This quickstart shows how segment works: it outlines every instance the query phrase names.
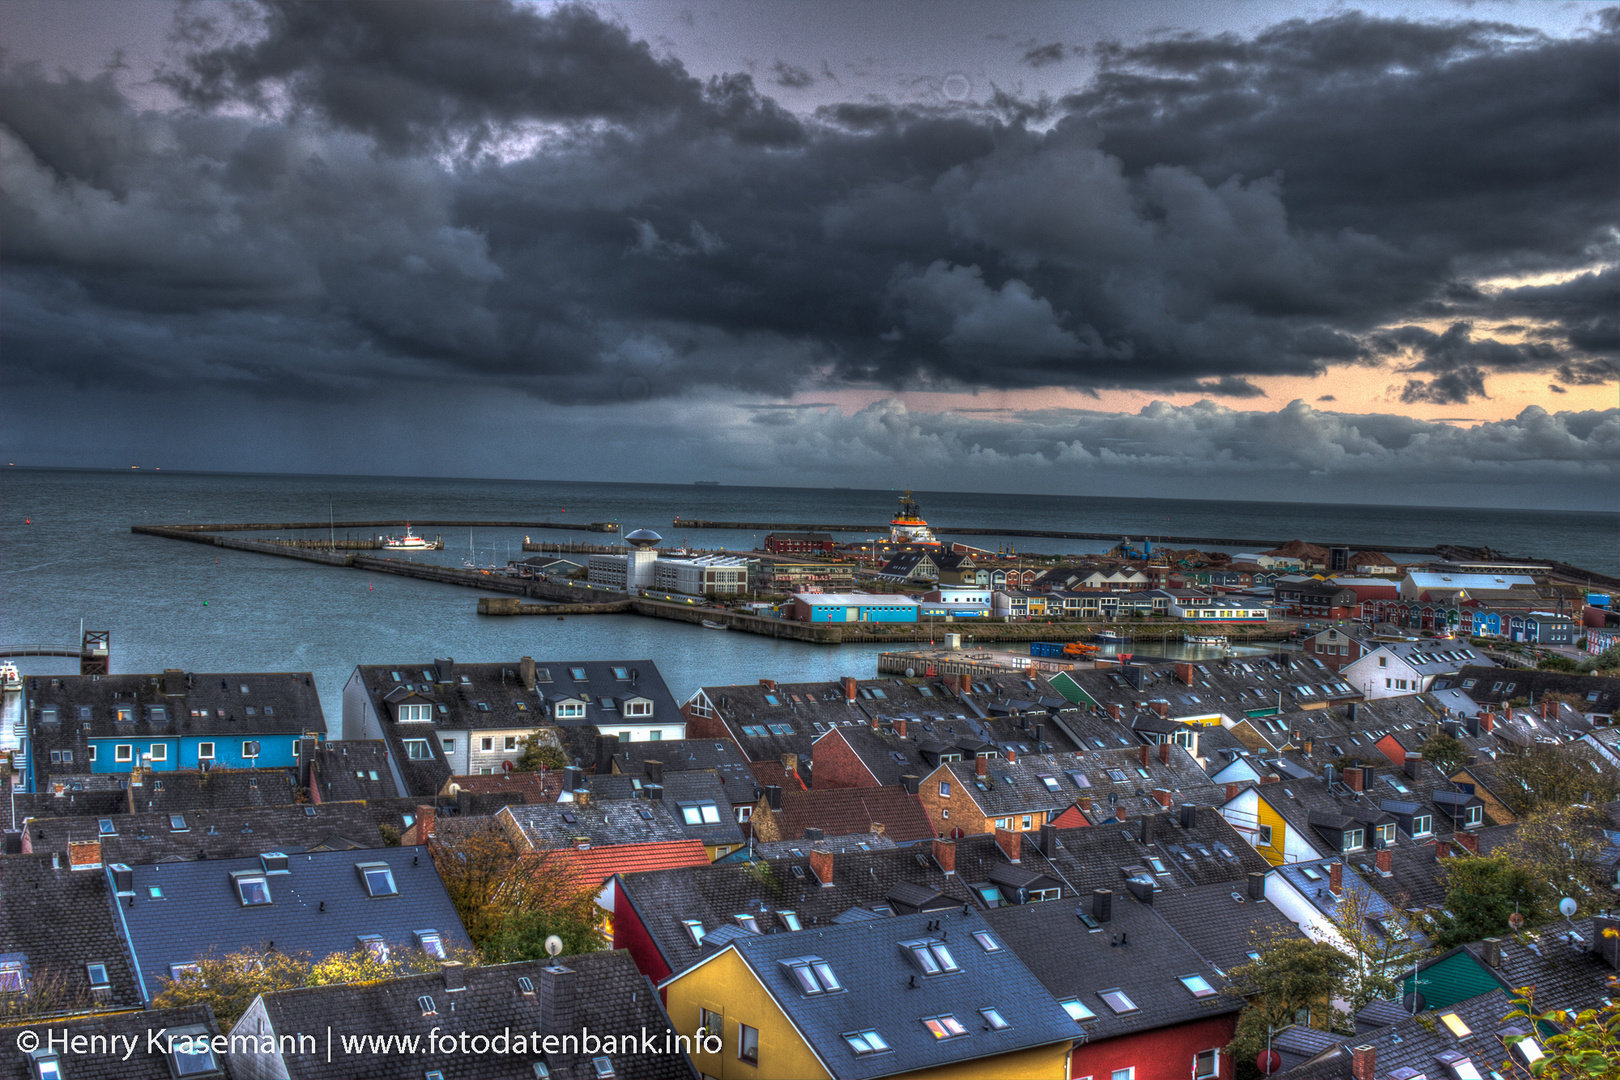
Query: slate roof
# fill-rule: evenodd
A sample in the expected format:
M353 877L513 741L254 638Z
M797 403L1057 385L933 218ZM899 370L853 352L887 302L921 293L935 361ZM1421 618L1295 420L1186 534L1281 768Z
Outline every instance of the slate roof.
M663 773L661 802L673 815L686 837L700 840L708 846L741 844L744 838L720 773L711 769ZM590 777L591 802L593 806L605 807L635 800L637 810L656 800L645 799L645 779L626 775L610 775ZM688 805L700 805L713 803L719 819L717 823L689 822L684 811Z
M1176 934L1222 974L1250 962L1249 951L1258 948L1257 941L1268 941L1278 934L1303 938L1297 926L1269 902L1250 900L1246 885L1232 882L1215 882L1210 884L1177 889L1166 889L1155 894L1152 908Z
M471 947L426 848L416 846L289 854L287 875L267 875L272 903L244 907L233 886L232 871L260 871L264 867L257 857L132 866L134 895L116 900L131 950L138 959L143 995L148 999L161 991L173 965L190 962L211 951L220 954L271 943L282 952L307 952L316 958L357 948L359 935L375 934L398 946L411 946L416 929L437 929L448 947ZM356 865L386 861L397 887L397 895L371 897ZM149 895L152 887L161 888L161 898Z
M666 776L672 773L698 769L713 769L719 774L733 805L751 804L756 798L754 777L748 767L748 761L736 743L728 739L692 739L618 743L613 763L614 772L629 775L645 775L644 762L649 759L661 761Z
M372 817L359 802L265 808L237 808L116 815L108 818L80 817L41 819L28 822L24 839L25 851L67 853L69 841L100 840L103 863L139 864L244 857L267 851L295 851L378 847L381 840ZM101 832L101 821L109 822L112 833Z
M30 979L35 973L49 973L65 982L68 989L90 995L86 963L105 962L111 985L104 1004L109 1007L138 1008L142 1001L109 902L109 889L99 869L69 870L67 858L47 855L6 855L0 875L0 953L23 953ZM16 1044L8 1041L0 1053L9 1053Z
M544 1014L539 993L525 994L518 981L525 977L539 990L546 961L465 968L465 989L449 993L442 974L415 975L364 983L278 991L263 998L266 1014L276 1033L334 1030L335 1034L402 1034L426 1037L433 1027L452 1034L539 1033L543 1035L577 1034L582 1028L594 1033L664 1032L671 1025L658 997L626 952L603 952L559 958L574 974L574 1024L565 1032ZM314 1054L288 1054L288 1073L299 1080L386 1080L438 1070L449 1080L535 1080L534 1061L545 1060L555 1078L595 1077L590 1055L566 1054L420 1053L409 1056L335 1054L328 1064L323 1041ZM631 1080L683 1080L693 1075L681 1055L610 1054L615 1076ZM438 1015L424 1017L418 998L432 996Z
M975 912L923 913L771 935L744 934L727 943L745 962L836 1077L865 1078L943 1067L1032 1047L1067 1042L1075 1036L1075 1025L1011 948L985 949L976 942L975 931L996 936L996 928ZM813 954L828 963L843 986L843 993L804 995L782 961ZM922 939L943 940L960 971L929 976L913 963L902 943ZM888 1053L857 1056L844 1039L846 1033L875 1028L891 1049ZM924 1018L952 1015L969 1031L966 1035L939 1040L923 1025ZM1001 1030L990 1030L978 1010L995 1007L1010 1025Z
M1328 887L1331 863L1343 861L1337 857L1283 864L1271 871L1285 881L1325 919L1331 920L1345 901L1343 897L1336 897ZM1361 912L1365 918L1376 920L1399 914L1401 910L1365 881L1353 866L1345 865L1341 878L1343 896L1355 895L1361 898ZM1418 944L1426 944L1420 932L1414 932L1413 939ZM1308 869L1316 875L1314 879L1306 875Z
M782 793L782 810L772 813L780 838L787 840L802 838L807 828L817 828L829 836L869 832L874 824L883 825L883 835L901 845L933 838L935 831L918 797L899 787L787 790ZM754 816L758 830L757 818L767 811L756 810Z
M1220 993L1225 978L1164 921L1150 905L1143 905L1122 889L1114 892L1110 920L1091 933L1079 920L1074 903L1042 903L1000 908L985 913L986 920L1033 972L1051 996L1058 999L1076 998L1095 1015L1072 1023L1071 1034L1092 1041L1235 1013L1242 1008L1242 1000ZM1137 1009L1117 1014L1100 995L1101 990L1122 989ZM1217 993L1199 999L1178 980L1187 975L1202 976Z
M859 832L843 835L824 836L820 842L835 853L883 850L893 850L899 846L889 836L865 832ZM811 842L801 838L767 842L761 842L756 838L751 841L751 852L760 859L768 860L804 856L811 846Z
M249 770L211 769L206 772L190 770L131 772L128 786L128 810L133 813L233 808L257 808L289 805L297 800L298 790L294 773L287 769L259 769Z
M149 1034L186 1030L198 1025L210 1036L221 1034L210 1007L206 1004L151 1011L80 1017L68 1020L0 1027L0 1080L34 1080L37 1075L28 1055L16 1046L20 1033L31 1030L43 1036L46 1027L59 1037L107 1040L99 1045L118 1045L117 1053L62 1054L60 1060L63 1075L71 1080L172 1080L173 1074L166 1054L149 1050ZM223 1070L191 1074L202 1078L226 1076ZM124 1056L132 1038L133 1050ZM222 1062L225 1055L217 1055L216 1061ZM86 1041L85 1047L98 1044Z
M1130 817L1163 809L1150 793L1161 788L1170 791L1173 806L1187 801L1200 806L1217 806L1224 801L1224 787L1214 784L1183 747L1169 746L1167 763L1160 763L1158 749L1140 745L1134 749L1114 748L1084 753L1029 755L1012 762L997 758L989 759L985 777L977 776L976 761L951 762L944 766L954 780L955 788L970 797L986 816L1059 812L1086 796L1092 800L1093 820L1104 821L1122 809ZM1055 792L1045 781L1049 777L1056 783ZM1142 763L1142 751L1147 751L1147 764Z
M1120 704L1128 717L1138 711L1147 711L1151 700L1165 701L1170 718L1220 713L1236 721L1250 711L1275 708L1281 691L1283 708L1356 698L1362 695L1318 659L1303 654L1282 652L1269 657L1249 656L1197 661L1191 665L1193 682L1189 685L1178 675L1176 662L1134 663L1129 669L1110 667L1074 670L1067 674L1099 705Z
M518 772L454 776L447 780L439 797L460 799L464 793L475 798L480 798L498 794L507 796L500 805L555 803L564 785L566 773L562 770L543 770L532 772Z
M1462 669L1445 681L1446 685L1462 689L1478 704L1497 706L1510 699L1533 696L1538 701L1545 693L1554 692L1571 695L1582 701L1583 712L1606 714L1613 713L1620 704L1620 677L1570 674L1565 672L1498 668L1487 666L1470 666ZM1595 693L1599 696L1589 701L1588 696ZM1466 685L1471 679L1474 685Z
M1374 1050L1376 1075L1384 1079L1400 1069L1414 1070L1405 1076L1447 1077L1452 1075L1437 1055L1458 1052L1472 1061L1478 1075L1487 1076L1508 1056L1496 1032L1507 1026L1503 1018L1513 1007L1508 995L1498 989L1442 1009L1427 1011L1402 1022L1353 1036L1301 1065L1277 1075L1285 1080L1339 1080L1350 1075L1352 1047L1371 1046ZM1472 1034L1459 1040L1437 1018L1456 1013Z
M506 806L494 818L514 838L522 838L535 847L572 847L582 840L594 845L676 841L689 838L667 801L649 800L592 802L587 805L564 803Z
M21 823L31 817L84 816L108 816L127 812L127 795L121 786L117 788L82 791L67 789L56 792L13 792L0 799L0 818L5 824L5 831L10 832L21 828Z
M1615 989L1608 982L1618 973L1591 951L1595 942L1593 918L1578 918L1568 922L1556 921L1532 931L1502 937L1502 966L1494 969L1483 963L1480 944L1465 946L1486 969L1512 988L1535 986L1535 1003L1538 1010L1565 1009L1577 1011L1598 1006L1603 998L1612 997Z
M1133 868L1150 873L1158 891L1223 883L1229 890L1245 891L1248 873L1268 871L1270 865L1213 808L1197 808L1190 828L1180 825L1180 811L1140 817L1120 823L1054 831L1055 853L1048 859L1039 852L1038 834L1022 834L1021 852L1025 863L1051 867L1081 898L1088 898L1094 888L1124 889L1128 870ZM964 875L973 874L972 858L958 851L957 870ZM1151 859L1160 859L1166 872L1156 873ZM1148 832L1152 840L1142 842Z
M322 801L358 800L395 797L399 795L387 763L387 745L381 740L329 740L317 744L312 763L313 779L318 787Z

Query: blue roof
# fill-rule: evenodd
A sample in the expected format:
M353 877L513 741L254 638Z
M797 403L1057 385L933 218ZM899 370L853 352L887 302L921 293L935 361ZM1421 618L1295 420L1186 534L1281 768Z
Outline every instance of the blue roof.
M261 857L163 863L131 867L134 892L113 896L115 922L121 926L137 965L141 994L148 1001L162 991L174 965L190 963L211 952L218 956L250 947L290 953L308 952L314 960L358 948L360 935L377 935L393 947L414 947L416 930L437 929L446 948L470 947L470 942L425 846L287 854L285 873L265 873ZM391 871L396 893L372 897L357 865L382 862ZM243 905L233 872L262 875L270 895L270 903ZM116 863L102 871L113 880Z

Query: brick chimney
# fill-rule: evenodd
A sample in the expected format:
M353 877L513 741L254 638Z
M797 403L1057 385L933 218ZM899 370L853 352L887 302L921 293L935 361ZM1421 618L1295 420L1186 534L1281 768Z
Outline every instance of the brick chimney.
M1149 748L1146 744L1142 744L1137 747L1140 766L1144 768L1148 767L1150 763L1150 752Z
M880 822L871 822L869 825L869 834L881 836L885 831L885 825Z
M1363 1045L1352 1049L1351 1074L1352 1080L1376 1080L1375 1072L1376 1052L1374 1045Z
M1392 876L1392 852L1387 848L1378 850L1375 854L1375 864L1380 876Z
M982 777L987 776L988 760L986 756L981 755L976 757L975 762L975 772L977 776Z
M101 840L96 839L83 841L68 841L69 870L90 870L99 869L102 863Z
M1168 765L1170 754L1171 743L1167 741L1159 743L1158 750L1158 755L1161 765Z
M1178 680L1189 686L1195 685L1195 667L1190 663L1177 663L1175 666L1175 673Z
M1453 838L1458 845L1475 855L1479 854L1479 837L1476 833L1456 832Z
M1450 857L1451 853L1449 843L1438 841L1433 844L1436 860L1444 860Z
M1123 803L1119 803L1111 808L1116 819L1120 822L1124 822L1127 817L1127 808Z
M1356 767L1344 769L1344 779L1349 788L1356 793L1364 790L1364 772L1362 768Z
M871 730L875 733L880 733L882 729L882 718L878 715L874 715L870 718L869 725Z
M763 678L759 680L759 685L768 692L775 692L777 689L777 684L775 680ZM854 680L845 680L847 682Z
M587 788L582 787L574 791L574 800L577 806L584 807L590 805L591 791Z
M798 755L795 753L783 753L781 756L781 762L785 778L790 778L797 779Z
M932 852L934 859L946 876L955 874L955 855L954 842L948 839L936 838L932 842Z
M840 679L841 684L844 692L846 701L853 704L857 699L857 680L853 677L845 676ZM774 689L774 683L771 688Z
M1161 788L1157 788L1152 791L1152 795L1156 802L1162 807L1166 809L1170 808L1172 804L1172 793L1167 789Z
M1551 699L1544 698L1540 705L1541 715L1543 719L1552 719L1556 718L1557 712L1557 702Z
M907 737L907 721L905 717L894 720L894 731L897 736L902 738Z
M963 672L960 677L960 693L967 694L972 692L972 677L971 673Z
M1149 707L1158 715L1162 718L1168 718L1169 706L1168 700L1158 699L1149 702Z
M1122 719L1123 713L1123 707L1118 703L1109 703L1106 707L1107 714L1117 721Z
M813 845L809 853L809 859L811 870L822 887L832 887L834 883L834 854L824 842Z
M995 831L995 838L998 845L1012 863L1019 863L1021 852L1021 834L998 827Z
M1341 896L1343 892L1343 862L1336 861L1329 866L1329 890L1336 897Z
M1017 753L1015 749L1009 747L1006 752L1006 759L1011 764L1017 764Z
M1084 814L1090 814L1092 807L1092 801L1090 796L1086 795L1080 795L1077 801L1077 805Z
M1483 731L1488 733L1493 732L1496 724L1496 714L1492 711L1486 711L1481 715L1480 720L1481 727Z
M1243 783L1227 783L1225 786L1225 801L1229 802L1237 797L1244 789Z
M415 808L416 820L409 831L414 836L411 842L424 844L434 835L435 821L435 808L431 805L420 805Z

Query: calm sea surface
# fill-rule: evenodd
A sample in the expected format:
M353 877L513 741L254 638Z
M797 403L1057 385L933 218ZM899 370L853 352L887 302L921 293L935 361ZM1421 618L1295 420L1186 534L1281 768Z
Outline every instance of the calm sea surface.
M0 480L0 643L74 643L81 626L111 630L114 672L306 670L314 672L333 729L340 719L340 688L356 664L426 661L447 655L468 661L510 660L525 654L552 660L628 658L654 660L679 700L699 687L769 678L790 681L873 675L877 646L820 647L631 616L574 617L567 619L478 617L477 591L131 534L131 524L349 519L616 521L626 530L651 527L672 544L747 549L764 540L747 533L681 529L673 518L829 523L883 523L894 513L896 492L876 491L468 480L6 470ZM1556 558L1607 574L1620 574L1620 514L1021 496L917 492L925 517L935 524L1108 532L1138 538L1158 533L1280 541L1296 537L1368 545L1485 544L1509 554ZM445 550L412 557L458 565L471 554L481 564L518 555L523 530L447 530ZM1044 553L1106 551L1110 542L971 536L966 543ZM28 658L16 661L26 674L76 671L73 659ZM613 542L610 535L535 530L532 538Z

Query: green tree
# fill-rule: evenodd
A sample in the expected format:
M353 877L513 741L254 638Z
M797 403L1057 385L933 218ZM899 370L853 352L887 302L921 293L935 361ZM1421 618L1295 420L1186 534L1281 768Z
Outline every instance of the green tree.
M1533 988L1522 988L1514 1000L1515 1009L1503 1017L1506 1022L1527 1030L1525 1035L1507 1037L1504 1041L1509 1048L1527 1040L1538 1042L1541 1056L1530 1063L1529 1072L1539 1080L1614 1080L1620 1076L1620 980L1610 977L1607 982L1608 995L1599 1007L1578 1011L1557 1009L1539 1013L1533 1003ZM1513 1062L1504 1062L1502 1072L1507 1075L1517 1074ZM1556 1030L1555 1034L1539 1040L1539 1031ZM1608 937L1617 933L1611 929L1604 932Z
M1381 902L1371 890L1347 885L1328 919L1348 960L1342 999L1348 1002L1353 1013L1374 999L1391 999L1398 996L1401 978L1428 950L1416 940L1417 923L1402 910Z
M564 768L568 763L565 753L557 744L554 735L545 729L538 728L524 739L522 745L523 751L520 757L514 764L514 771L525 772L536 772Z
M1575 804L1602 804L1620 798L1620 780L1613 771L1596 764L1596 759L1588 752L1577 750L1568 744L1541 744L1525 753L1501 758L1499 770L1505 782L1499 789L1503 799L1516 814L1531 814L1544 807L1563 807Z
M1549 670L1574 673L1579 669L1575 661L1561 655L1548 653L1540 657L1537 662L1537 670Z
M1603 870L1603 859L1607 846L1606 819L1591 807L1582 805L1570 806L1544 805L1521 821L1503 852L1531 875L1540 891L1542 909L1550 912L1563 896L1573 897L1585 907L1594 904L1602 908L1614 897Z
M1449 778L1467 760L1468 752L1466 747L1459 739L1441 730L1428 739L1420 748L1423 758L1431 763L1445 776Z
M1500 935L1508 931L1508 917L1517 910L1532 924L1545 917L1544 892L1532 872L1505 853L1490 857L1460 857L1448 859L1442 872L1447 888L1444 908L1452 914L1440 918L1436 945L1442 950L1464 943Z
M1579 670L1584 673L1593 673L1611 675L1620 674L1620 646L1612 646L1597 655L1583 660L1579 665Z
M1225 993L1245 998L1246 1004L1240 1014L1232 1042L1225 1049L1237 1061L1240 1077L1258 1075L1252 1062L1266 1046L1268 1033L1299 1022L1327 1030L1343 1028L1349 1017L1333 1008L1333 1000L1348 1000L1347 983L1353 964L1348 955L1329 944L1280 932L1258 945L1259 958L1229 972Z

